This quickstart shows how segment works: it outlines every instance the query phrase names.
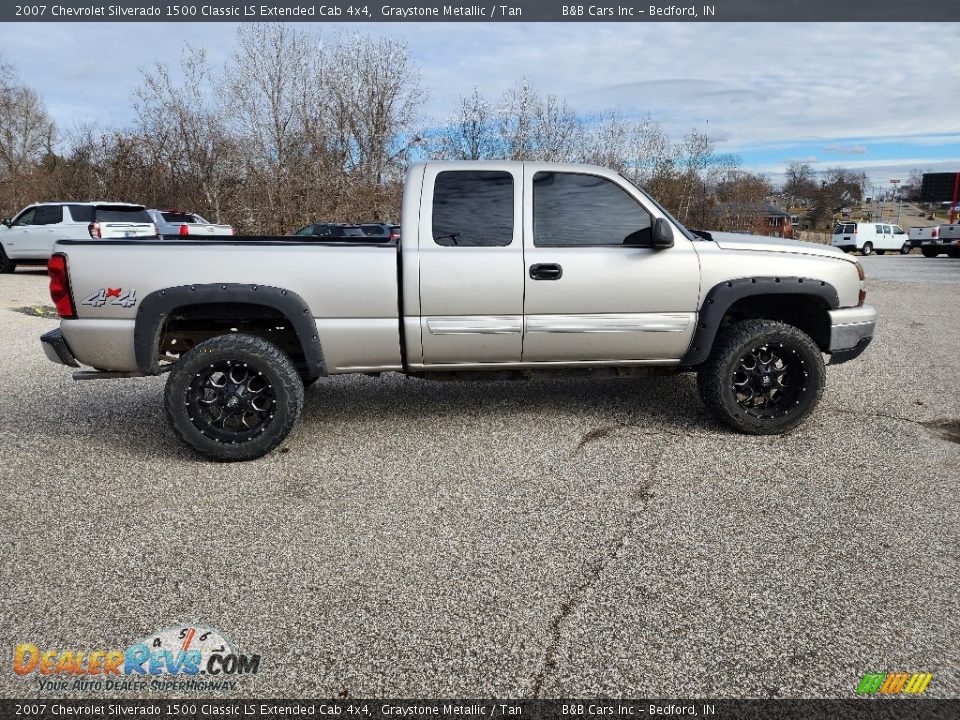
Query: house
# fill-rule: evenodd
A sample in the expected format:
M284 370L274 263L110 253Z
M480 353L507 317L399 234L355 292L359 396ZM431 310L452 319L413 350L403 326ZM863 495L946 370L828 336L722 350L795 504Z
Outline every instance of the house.
M790 238L793 234L793 225L790 214L767 201L732 201L717 203L710 211L712 226L721 231L743 232L774 237Z

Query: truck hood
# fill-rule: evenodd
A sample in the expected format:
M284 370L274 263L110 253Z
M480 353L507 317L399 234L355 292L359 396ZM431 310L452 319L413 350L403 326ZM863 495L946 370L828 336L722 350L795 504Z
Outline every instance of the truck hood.
M795 253L831 257L854 262L854 259L838 248L827 245L762 236L723 232L716 232L710 231L713 241L723 250L739 250Z

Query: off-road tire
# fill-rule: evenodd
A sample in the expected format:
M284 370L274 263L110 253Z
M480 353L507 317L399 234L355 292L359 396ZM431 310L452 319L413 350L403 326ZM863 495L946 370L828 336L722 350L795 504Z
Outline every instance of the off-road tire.
M16 263L9 258L0 244L0 274L13 273L16 268Z
M940 253L936 250L925 248L921 248L922 255L926 258L933 258L937 257Z
M805 333L793 326L777 321L759 319L742 321L724 328L718 333L709 357L698 370L698 386L702 401L717 420L740 432L759 435L780 434L795 428L817 407L825 385L825 369L822 353L814 341ZM783 395L782 412L771 417L758 417L753 410L738 402L738 395L734 385L741 370L741 363L753 350L767 347L789 359L791 366L791 377L799 381L801 387L789 386L798 396ZM773 383L786 378L773 376Z
M289 356L272 342L250 335L232 334L215 337L198 344L183 356L171 370L165 389L164 400L167 419L175 433L182 441L202 455L213 460L225 462L249 460L263 456L283 442L299 417L304 402L304 385ZM202 393L219 394L228 399L216 405L222 415L237 411L221 407L229 401L236 403L250 402L255 387L266 394L259 396L267 409L256 410L262 421L250 430L245 425L232 432L224 422L222 433L209 420L209 411L200 411L207 401ZM222 368L230 368L222 390L210 382ZM245 379L234 385L233 372ZM229 400L233 393L240 400ZM241 422L246 422L246 416L241 415Z
M870 242L865 242L860 251L862 256L870 256L873 252L873 244Z

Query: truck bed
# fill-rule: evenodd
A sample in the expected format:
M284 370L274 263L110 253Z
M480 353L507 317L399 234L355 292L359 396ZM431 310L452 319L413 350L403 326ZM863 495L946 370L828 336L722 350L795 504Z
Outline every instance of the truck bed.
M112 370L137 370L130 340L139 305L154 291L197 284L242 284L282 288L300 296L313 313L328 373L361 372L370 369L401 369L398 268L398 250L395 243L305 239L292 236L234 236L221 238L162 240L61 240L53 250L66 254L77 317L62 322L63 334L75 353L96 368L98 356L111 361L103 363ZM118 348L124 348L122 361L117 361ZM118 302L123 297L134 302Z

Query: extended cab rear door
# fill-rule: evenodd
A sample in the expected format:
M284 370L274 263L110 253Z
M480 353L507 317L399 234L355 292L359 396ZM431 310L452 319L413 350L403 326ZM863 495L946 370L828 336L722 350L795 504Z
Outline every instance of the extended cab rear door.
M418 237L420 305L420 331L424 365L520 362L522 346L524 277L522 227L523 172L521 163L492 163L428 164L425 169Z
M525 327L522 356L523 362L635 361L680 359L692 341L699 295L699 263L692 242L676 230L672 248L658 249L627 244L652 238L652 224L664 214L616 173L598 169L559 168L555 165L527 162L525 166L525 299L524 303Z

